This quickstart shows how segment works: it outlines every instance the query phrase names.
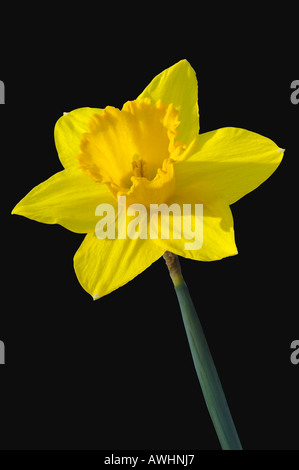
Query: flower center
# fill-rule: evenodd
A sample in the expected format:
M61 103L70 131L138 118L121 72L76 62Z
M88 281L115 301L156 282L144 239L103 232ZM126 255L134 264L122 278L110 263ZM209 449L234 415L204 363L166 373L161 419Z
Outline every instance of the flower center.
M146 166L147 166L145 161L137 154L134 154L133 156L132 163L132 167L133 175L137 177L144 177L148 178L148 172Z
M89 124L89 132L83 134L80 146L81 152L78 158L81 169L90 175L95 181L107 184L115 199L119 195L126 195L132 203L137 202L146 205L163 202L173 194L174 188L174 181L173 162L178 158L185 146L176 140L178 133L176 129L179 125L178 112L171 103L164 106L160 100L153 105L150 99L146 98L140 101L130 101L124 104L122 110L108 106L101 113L92 115Z

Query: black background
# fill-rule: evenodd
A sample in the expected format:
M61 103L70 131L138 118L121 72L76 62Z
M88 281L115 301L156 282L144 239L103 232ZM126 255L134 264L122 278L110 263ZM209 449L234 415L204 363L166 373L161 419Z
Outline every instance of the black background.
M290 363L290 343L299 337L297 297L298 236L297 195L299 105L291 105L289 84L299 77L293 38L282 33L272 18L266 33L258 11L245 29L242 13L233 29L221 21L221 11L207 23L202 15L192 24L190 12L166 23L157 17L145 22L128 18L119 25L112 16L102 15L97 22L90 11L88 19L51 24L51 31L43 32L43 23L13 42L15 28L10 31L9 52L2 54L0 78L6 85L6 104L0 107L1 126L2 304L0 319L0 338L6 346L6 365L0 368L0 449L99 449L103 450L150 449L220 449L196 376L174 291L163 260L158 261L130 283L96 302L80 287L73 270L72 259L84 236L72 233L59 226L44 225L9 213L15 205L34 186L62 169L54 146L53 131L55 123L62 113L83 106L103 108L107 105L121 107L124 102L136 98L153 77L182 58L186 58L194 68L198 77L201 133L225 126L243 127L269 137L286 150L283 162L274 175L256 190L232 206L239 256L210 263L201 263L181 258L182 269L208 340L242 444L248 450L299 449L298 429L299 419L299 367ZM289 17L289 33L296 28Z

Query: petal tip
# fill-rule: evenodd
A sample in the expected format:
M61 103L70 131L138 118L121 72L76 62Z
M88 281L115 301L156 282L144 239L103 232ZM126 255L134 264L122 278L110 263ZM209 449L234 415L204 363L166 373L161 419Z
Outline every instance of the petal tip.
M17 203L14 207L11 212L11 215L20 215L19 209L19 205L21 204Z

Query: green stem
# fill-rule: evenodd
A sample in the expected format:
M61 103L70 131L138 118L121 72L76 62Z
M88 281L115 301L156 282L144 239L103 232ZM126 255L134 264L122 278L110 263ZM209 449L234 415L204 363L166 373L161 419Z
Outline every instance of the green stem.
M181 273L180 264L177 256L169 252L165 252L164 257L172 279L181 310L183 320L194 364L209 413L220 443L223 450L243 450L228 406L207 342L194 306L187 286Z

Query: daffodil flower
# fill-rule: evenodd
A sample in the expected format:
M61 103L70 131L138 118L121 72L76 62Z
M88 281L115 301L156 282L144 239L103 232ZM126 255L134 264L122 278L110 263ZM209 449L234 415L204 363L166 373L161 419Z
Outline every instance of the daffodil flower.
M237 253L234 236L233 219L229 205L257 187L271 175L282 159L283 151L271 140L243 129L228 127L205 133L199 135L199 117L196 73L186 60L182 60L155 77L136 100L126 102L121 110L108 105L104 110L96 108L80 108L65 114L57 121L54 134L58 156L65 169L57 173L33 189L17 204L12 213L22 215L40 222L52 224L57 223L74 232L87 234L74 259L74 268L79 281L85 290L97 299L124 285L148 267L167 251L189 258L202 261L217 260ZM117 214L117 199L118 195L125 195L129 204L140 203L148 208L150 204L203 204L203 243L199 250L185 250L185 242L188 237L174 238L98 239L95 234L95 227L99 217L95 217L95 209L101 203L107 203L114 207Z
M52 224L57 223L74 232L87 234L74 258L74 268L80 284L95 300L127 283L164 255L177 293L195 366L216 431L223 449L237 449L241 447L218 376L193 305L179 268L177 255L201 261L219 260L237 253L230 205L264 182L276 170L285 152L270 139L244 129L228 127L200 134L196 75L189 62L182 60L155 77L136 100L126 102L121 110L111 106L104 108L80 108L65 114L57 121L54 134L57 152L64 169L33 189L17 204L12 213L22 215L40 222ZM119 210L119 202L125 200L125 208L144 209L142 218L137 221L146 224L146 230L139 236L120 236L122 224L126 230L132 221L123 219ZM172 227L167 236L162 236L163 222L156 224L155 236L147 236L153 219L151 206L160 207L164 204L173 209L168 214ZM106 221L106 236L99 236L96 229L106 208L112 208L112 217ZM202 221L202 240L197 249L189 248L199 217ZM185 229L177 235L176 229L182 225ZM200 204L203 212L195 212ZM190 210L185 213L186 204Z

